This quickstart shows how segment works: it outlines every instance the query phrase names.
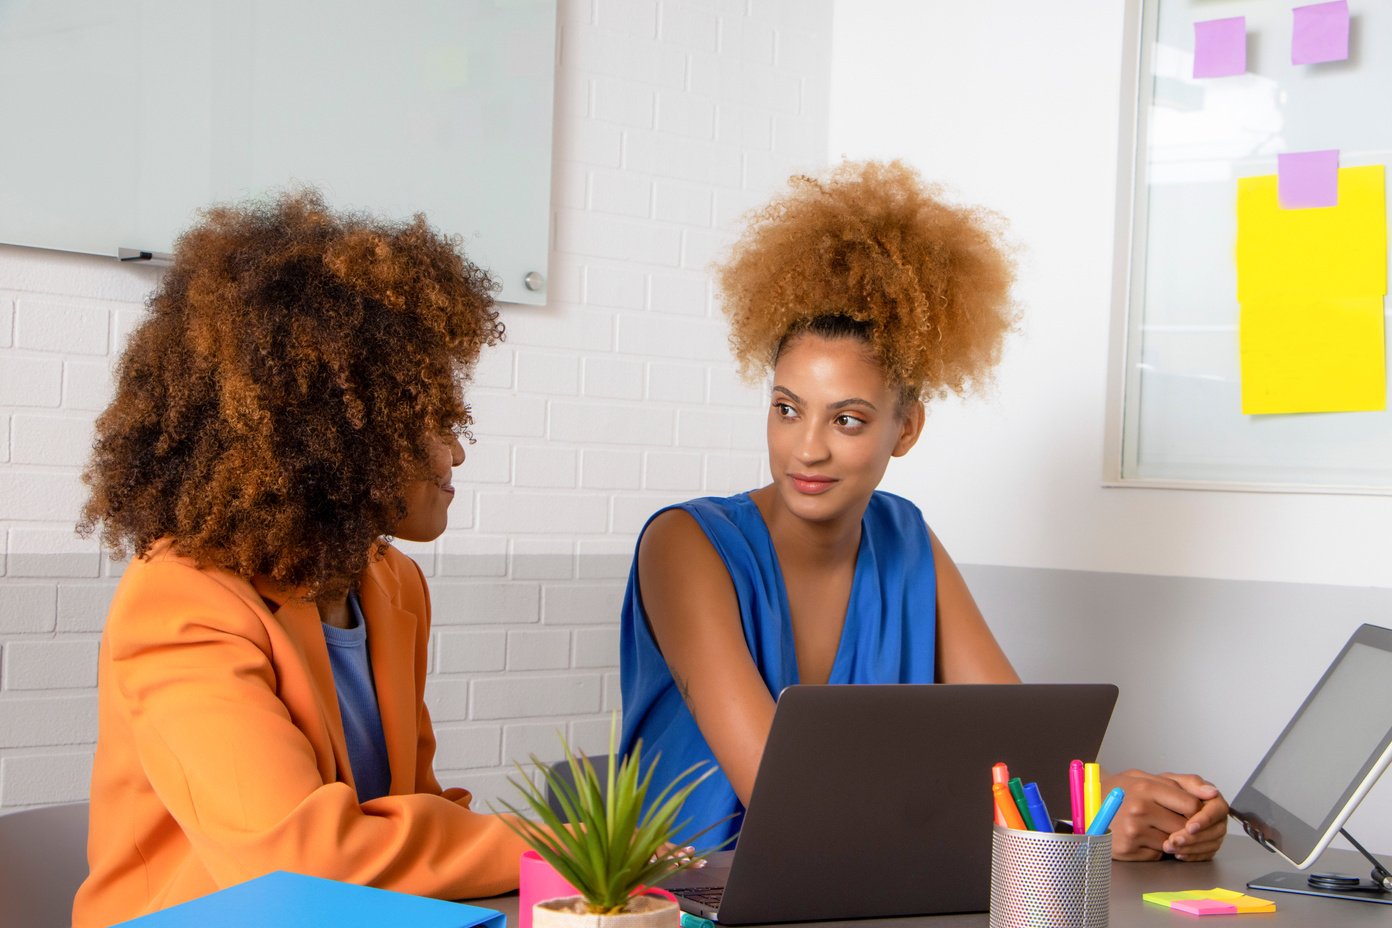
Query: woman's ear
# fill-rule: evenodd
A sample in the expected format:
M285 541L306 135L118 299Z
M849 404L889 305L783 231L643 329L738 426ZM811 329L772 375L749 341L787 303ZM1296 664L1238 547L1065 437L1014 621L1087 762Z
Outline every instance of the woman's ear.
M895 457L904 455L915 445L922 432L925 422L926 413L924 405L921 400L915 399L905 405L901 413L900 433L891 455Z

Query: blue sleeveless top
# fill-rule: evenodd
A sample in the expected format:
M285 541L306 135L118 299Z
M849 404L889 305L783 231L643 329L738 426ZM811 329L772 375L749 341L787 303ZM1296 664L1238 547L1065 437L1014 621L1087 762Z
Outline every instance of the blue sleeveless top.
M917 506L902 498L877 490L866 510L845 622L828 682L835 684L935 683L936 581L931 543L925 522ZM745 640L761 676L774 698L787 686L799 682L787 594L772 540L755 502L745 493L726 498L701 498L673 506L692 515L726 565L738 599ZM653 798L682 771L703 760L717 767L712 753L679 692L653 636L639 594L638 561L636 550L622 612L620 653L623 718L621 749L627 753L641 737L644 771L659 753L650 793ZM735 817L695 840L702 847L713 847L739 831L744 811L726 776L718 769L691 794L677 820L690 819L674 840L686 845L696 833L733 813Z

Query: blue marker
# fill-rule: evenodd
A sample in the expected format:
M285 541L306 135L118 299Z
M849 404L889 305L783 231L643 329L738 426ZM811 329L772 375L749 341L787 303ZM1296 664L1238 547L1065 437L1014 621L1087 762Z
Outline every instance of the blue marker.
M714 922L710 919L703 918L683 911L680 916L680 922L681 928L714 928Z
M1030 817L1035 830L1045 832L1053 832L1052 820L1036 782L1031 782L1024 785L1023 789L1029 809Z
M1122 804L1124 797L1124 792L1122 788L1118 787L1112 789L1105 798L1092 822L1086 831L1086 835L1099 836L1106 833L1112 820Z

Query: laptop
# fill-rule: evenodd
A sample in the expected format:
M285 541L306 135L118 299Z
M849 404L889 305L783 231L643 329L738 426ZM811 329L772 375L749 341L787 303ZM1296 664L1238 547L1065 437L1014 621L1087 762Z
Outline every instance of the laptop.
M988 909L993 812L991 767L1005 761L1014 776L1038 782L1053 818L1069 818L1068 770L1071 759L1095 760L1117 697L1117 687L1105 684L939 685L794 685L782 691L735 852L713 853L704 869L680 871L662 882L687 912L726 925L976 912Z

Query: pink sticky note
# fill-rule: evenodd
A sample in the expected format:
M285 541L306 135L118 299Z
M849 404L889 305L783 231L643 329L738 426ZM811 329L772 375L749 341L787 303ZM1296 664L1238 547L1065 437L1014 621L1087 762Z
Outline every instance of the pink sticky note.
M1291 52L1292 64L1299 65L1344 60L1348 58L1349 27L1349 14L1347 0L1333 1L1297 7L1293 10L1294 19Z
M1202 78L1240 75L1246 72L1246 35L1245 16L1194 22L1195 37L1193 77Z
M1291 209L1338 206L1338 184L1339 150L1322 150L1317 151L1285 153L1278 154L1278 203L1282 208Z
M1170 908L1192 915L1199 916L1233 914L1237 913L1236 905L1211 899L1181 899L1171 901Z

